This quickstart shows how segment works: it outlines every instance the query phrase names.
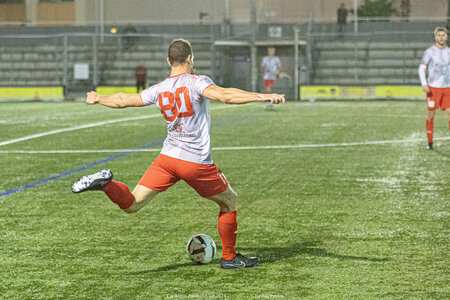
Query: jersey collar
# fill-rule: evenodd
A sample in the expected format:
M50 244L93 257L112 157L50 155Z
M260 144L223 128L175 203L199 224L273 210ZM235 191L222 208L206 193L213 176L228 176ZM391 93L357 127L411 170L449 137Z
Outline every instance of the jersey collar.
M184 72L177 75L167 77L169 78L173 78L178 77L184 74L186 74L186 72Z

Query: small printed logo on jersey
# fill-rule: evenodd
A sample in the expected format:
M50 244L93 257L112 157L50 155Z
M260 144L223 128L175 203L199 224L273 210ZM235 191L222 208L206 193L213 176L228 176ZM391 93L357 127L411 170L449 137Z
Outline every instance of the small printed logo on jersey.
M185 133L185 131L183 129L183 125L185 124L181 123L178 123L175 128L175 132L180 133Z

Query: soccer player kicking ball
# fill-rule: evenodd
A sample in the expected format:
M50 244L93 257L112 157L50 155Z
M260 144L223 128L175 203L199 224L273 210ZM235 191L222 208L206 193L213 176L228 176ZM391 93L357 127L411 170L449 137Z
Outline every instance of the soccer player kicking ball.
M113 108L139 107L154 104L159 108L166 122L168 134L160 154L153 162L144 174L132 192L124 183L113 181L111 171L106 169L94 174L81 177L72 187L74 194L90 190L103 190L109 198L127 213L135 213L147 204L159 193L164 191L181 179L185 181L203 197L216 202L220 207L218 222L218 231L221 238L223 254L220 263L221 268L228 269L247 267L252 267L258 264L258 258L247 257L236 252L235 247L237 231L237 204L238 196L229 184L225 176L213 162L211 153L209 100L216 100L231 104L242 104L256 101L269 102L274 104L285 103L284 95L252 93L232 88L222 88L214 84L210 77L192 75L194 57L190 43L182 39L176 39L169 45L167 62L171 67L171 75L163 81L146 89L139 94L124 94L120 93L109 96L99 95L95 92L88 92L86 100L87 104L99 104Z
M436 109L440 108L447 111L449 122L449 131L450 129L450 49L446 46L447 38L447 29L443 27L437 27L434 32L435 38L435 44L425 51L419 67L419 75L423 91L427 94L427 102L428 114L426 122L426 128L428 140L428 145L427 149L433 149L433 138L434 118L436 113ZM426 70L428 67L428 81L426 77Z

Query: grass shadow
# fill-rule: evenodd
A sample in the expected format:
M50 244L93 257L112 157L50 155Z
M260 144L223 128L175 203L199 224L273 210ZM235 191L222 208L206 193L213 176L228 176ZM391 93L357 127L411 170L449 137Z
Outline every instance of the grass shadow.
M155 269L138 271L136 272L131 272L127 274L129 275L141 275L149 273L160 272L164 272L173 270L177 269L181 267L191 266L195 266L193 263L189 262L187 263L183 263L175 264L164 266L159 267Z
M361 256L347 255L335 253L331 252L324 248L319 247L320 243L316 241L310 241L308 242L297 243L284 247L276 247L242 248L243 250L251 252L256 256L259 257L262 263L271 263L280 260L298 256L302 255L306 255L322 257L326 257L338 259L343 260L357 260L375 262L383 262L389 260L386 258L382 258Z
M450 158L450 153L441 151L441 150L434 148L433 151L439 155L445 157Z
M388 261L388 258L382 258L361 256L347 255L330 252L324 248L320 247L319 248L320 242L316 241L311 241L307 242L297 243L284 247L240 247L239 249L244 251L243 255L255 256L260 259L261 264L272 263L281 260L303 255L333 258L341 260L354 260L374 262L383 262ZM186 263L181 263L158 267L159 268L128 273L128 275L139 275L157 272L162 272L174 270L181 267L192 266L194 267L202 265L195 265L190 262ZM216 258L210 263L215 264L219 264L219 258ZM218 249L220 249L219 245Z

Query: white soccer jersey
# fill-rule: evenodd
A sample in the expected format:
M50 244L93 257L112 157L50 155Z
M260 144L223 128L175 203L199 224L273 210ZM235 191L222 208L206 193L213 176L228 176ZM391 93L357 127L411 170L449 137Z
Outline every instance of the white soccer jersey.
M277 71L278 69L281 65L280 59L278 57L274 56L274 57L267 56L263 58L261 65L262 68L264 68L264 77L262 77L266 80L275 80L277 77Z
M187 161L204 164L209 164L213 163L211 152L210 135L210 122L209 99L203 97L202 93L206 87L214 84L212 80L206 76L198 76L184 73L180 75L166 78L165 80L142 91L141 95L143 103L146 105L156 104L165 118L168 134L163 146L161 153L171 157Z
M443 49L440 49L434 45L425 51L423 57L421 61L421 67L419 67L419 75L421 82L422 86L429 86L439 88L446 88L450 87L450 50L447 46ZM429 69L428 70L428 80L426 79L425 72L425 68Z

